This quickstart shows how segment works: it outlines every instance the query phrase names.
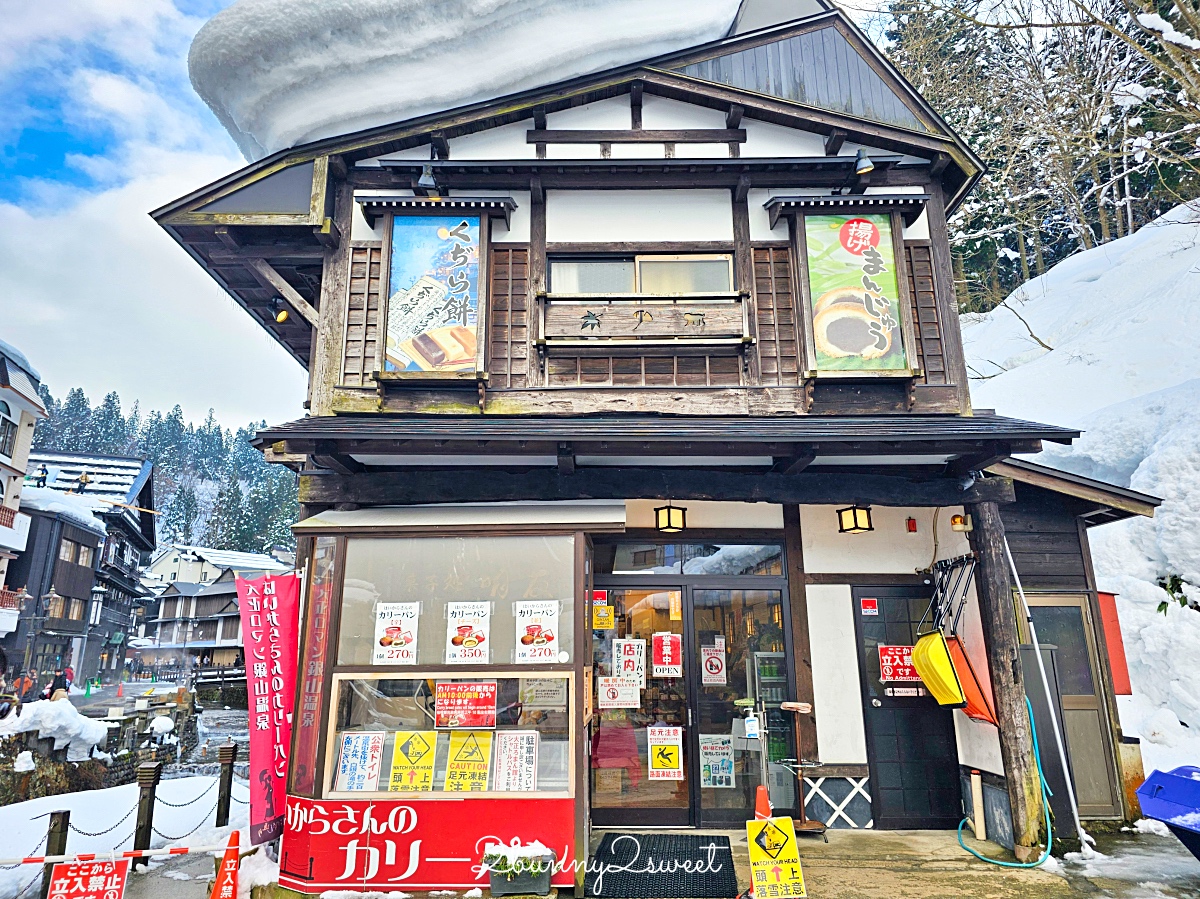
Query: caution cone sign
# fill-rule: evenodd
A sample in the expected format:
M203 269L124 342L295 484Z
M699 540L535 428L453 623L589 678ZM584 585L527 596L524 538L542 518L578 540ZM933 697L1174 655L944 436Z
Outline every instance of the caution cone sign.
M238 891L239 843L239 831L234 830L230 836L213 889L210 895L210 899L236 899Z

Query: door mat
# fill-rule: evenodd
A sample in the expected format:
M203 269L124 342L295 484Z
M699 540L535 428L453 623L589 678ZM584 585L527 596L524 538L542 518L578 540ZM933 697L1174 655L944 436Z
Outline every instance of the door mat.
M637 833L607 833L588 862L585 880L585 896L600 899L736 899L739 893L729 838L717 835Z

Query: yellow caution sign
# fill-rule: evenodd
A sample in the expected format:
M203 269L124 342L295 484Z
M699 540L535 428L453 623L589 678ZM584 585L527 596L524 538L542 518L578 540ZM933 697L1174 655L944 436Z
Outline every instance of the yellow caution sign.
M450 735L449 754L444 783L444 790L450 792L463 792L484 791L488 789L493 734L489 731L452 731Z
M807 896L798 851L796 836L792 818L771 818L763 820L753 820L746 823L753 890L757 899L803 899Z
M433 774L437 735L436 731L396 731L394 737L391 769L388 790L398 792L416 792L433 791Z
M609 630L615 628L614 607L611 605L592 605L592 624L593 630Z

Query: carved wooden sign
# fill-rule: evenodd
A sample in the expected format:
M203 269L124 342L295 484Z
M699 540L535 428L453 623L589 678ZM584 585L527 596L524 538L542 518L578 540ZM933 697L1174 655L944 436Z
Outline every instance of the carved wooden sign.
M617 338L624 339L651 338L711 339L718 338L742 338L744 331L743 308L739 302L639 302L633 301L607 302L602 300L589 304L576 301L547 303L545 312L544 335L548 340Z

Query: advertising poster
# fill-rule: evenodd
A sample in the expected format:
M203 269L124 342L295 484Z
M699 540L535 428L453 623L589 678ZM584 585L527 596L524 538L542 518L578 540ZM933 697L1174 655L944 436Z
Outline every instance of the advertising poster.
M475 792L488 790L493 734L489 731L465 731L450 733L449 753L444 781L444 790L448 792Z
M48 899L121 899L127 883L131 859L92 861L54 864L50 878L47 895Z
M525 710L544 710L548 709L565 710L568 702L568 681L563 678L520 678L518 692L519 700Z
M807 895L799 857L793 820L785 817L748 821L746 825L752 881L757 899L804 899Z
M560 604L558 600L513 602L512 607L515 624L515 664L550 663L557 661L559 652L558 625Z
M249 711L250 766L258 774L250 779L250 842L255 845L274 840L282 833L285 790L293 722L298 653L299 576L291 573L249 580L235 579L244 650Z
M599 677L598 682L598 699L597 704L599 709L635 709L640 707L640 686L637 680L631 678L617 677Z
M537 772L539 735L537 731L529 730L506 730L495 733L495 760L494 789L498 791L509 791L531 792L537 789Z
M683 677L682 668L682 635L666 632L653 634L652 641L652 676L656 678L679 678Z
M642 639L622 639L618 638L613 640L613 671L616 676L636 680L643 690L646 686L646 641Z
M702 685L727 685L726 658L723 646L701 646Z
M420 792L431 791L433 787L433 773L436 751L437 731L397 731L394 735L391 772L389 779L388 790L394 792Z
M913 646L894 646L880 645L878 649L880 661L880 682L922 682L913 664L911 656Z
M909 366L902 340L900 298L892 240L891 217L887 214L850 215L813 215L804 217L816 368L822 372L839 371L862 372L908 371Z
M471 682L448 682L438 681L435 685L435 728L475 728L490 729L496 727L497 693L496 681Z
M734 788L734 767L733 736L728 734L712 735L700 734L699 739L699 747L701 771L701 788Z
M385 372L473 372L476 366L479 316L479 274L480 218L476 216L397 216L393 218L386 337Z
M447 602L446 663L453 664L487 663L490 659L490 621L492 605L490 602Z
M372 664L413 665L417 662L417 642L420 602L404 603L377 603L375 607L376 616L373 649Z
M377 791L382 765L383 748L386 736L385 732L368 731L347 732L341 735L341 745L334 789L338 791Z
M647 741L649 760L648 776L650 780L683 780L682 728L673 726L652 726L647 728Z

